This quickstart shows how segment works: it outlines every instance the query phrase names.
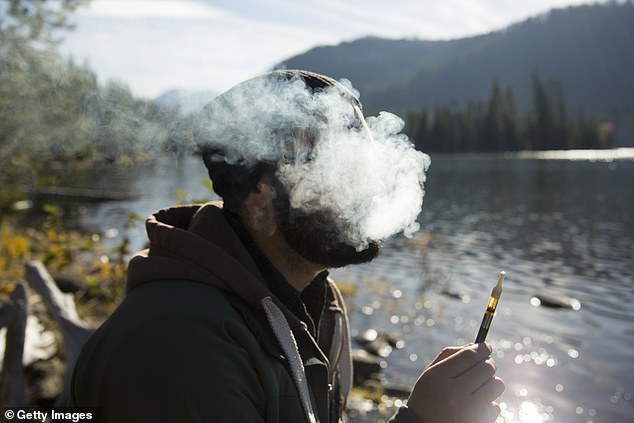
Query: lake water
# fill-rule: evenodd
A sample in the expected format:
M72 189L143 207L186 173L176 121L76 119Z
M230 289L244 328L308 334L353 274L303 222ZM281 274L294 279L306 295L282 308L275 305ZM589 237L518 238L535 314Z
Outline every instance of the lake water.
M413 239L395 238L387 242L381 256L371 264L334 271L335 278L359 288L348 300L355 336L370 328L396 333L405 343L386 359L385 377L390 384L411 386L426 363L444 346L467 343L474 339L490 292L501 269L508 272L504 290L488 339L493 345L499 374L508 386L500 400L503 410L499 422L619 423L634 422L634 178L634 155L630 149L602 157L595 154L432 156L419 232ZM115 235L131 212L144 216L179 199L175 191L182 189L195 199L211 196L199 180L207 174L198 159L186 158L138 166L92 170L66 181L60 176L59 185L80 185L139 194L139 200L99 204L85 209L81 220ZM536 305L535 295L575 298L581 306L578 310L550 308ZM128 233L135 249L144 244L142 224Z

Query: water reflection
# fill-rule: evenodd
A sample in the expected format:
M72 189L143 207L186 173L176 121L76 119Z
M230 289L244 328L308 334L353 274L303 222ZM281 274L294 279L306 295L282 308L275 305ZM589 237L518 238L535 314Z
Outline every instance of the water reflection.
M407 345L390 356L385 372L391 382L409 386L421 369L443 345L473 342L491 286L499 270L506 270L509 277L488 339L494 345L499 372L507 384L507 391L500 400L504 407L500 422L633 422L634 363L630 352L634 343L634 307L634 220L634 191L630 186L634 176L634 162L571 162L507 159L493 156L467 159L453 156L432 159L422 219L423 233L414 240L395 240L386 247L381 258L365 267L340 272L336 275L363 288L352 301L352 323L361 330L370 326L402 334ZM399 290L398 299L389 294Z

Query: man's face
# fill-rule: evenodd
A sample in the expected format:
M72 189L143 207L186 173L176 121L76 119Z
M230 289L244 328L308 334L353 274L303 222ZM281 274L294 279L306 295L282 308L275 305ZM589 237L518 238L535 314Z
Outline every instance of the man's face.
M352 264L359 264L371 261L380 253L380 241L370 241L366 248L359 251L353 246L341 242L340 230L334 216L327 210L307 213L299 209L291 209L286 189L278 181L275 185L276 196L273 201L278 229L290 247L308 261L329 268L337 268Z

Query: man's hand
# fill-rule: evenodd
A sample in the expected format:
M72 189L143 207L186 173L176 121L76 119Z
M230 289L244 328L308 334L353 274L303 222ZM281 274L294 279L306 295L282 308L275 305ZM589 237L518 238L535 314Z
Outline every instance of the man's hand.
M496 368L494 361L490 357L491 349L487 344L481 343L460 347L446 347L423 372L415 385L408 401L408 406L418 417L424 423L493 423L499 413L499 407L493 402L504 390L504 384L501 379L495 376Z

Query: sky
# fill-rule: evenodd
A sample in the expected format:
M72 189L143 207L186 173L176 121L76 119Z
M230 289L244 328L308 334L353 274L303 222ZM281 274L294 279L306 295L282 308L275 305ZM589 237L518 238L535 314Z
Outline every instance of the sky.
M432 40L461 38L503 29L509 25L556 8L589 2L580 0L320 0L93 0L88 6L77 10L72 19L76 26L75 30L67 34L60 48L65 55L72 56L76 63L88 65L98 76L101 83L114 79L126 83L135 95L153 99L171 89L221 92L248 78L268 70L285 59L319 45L333 45L367 36Z

